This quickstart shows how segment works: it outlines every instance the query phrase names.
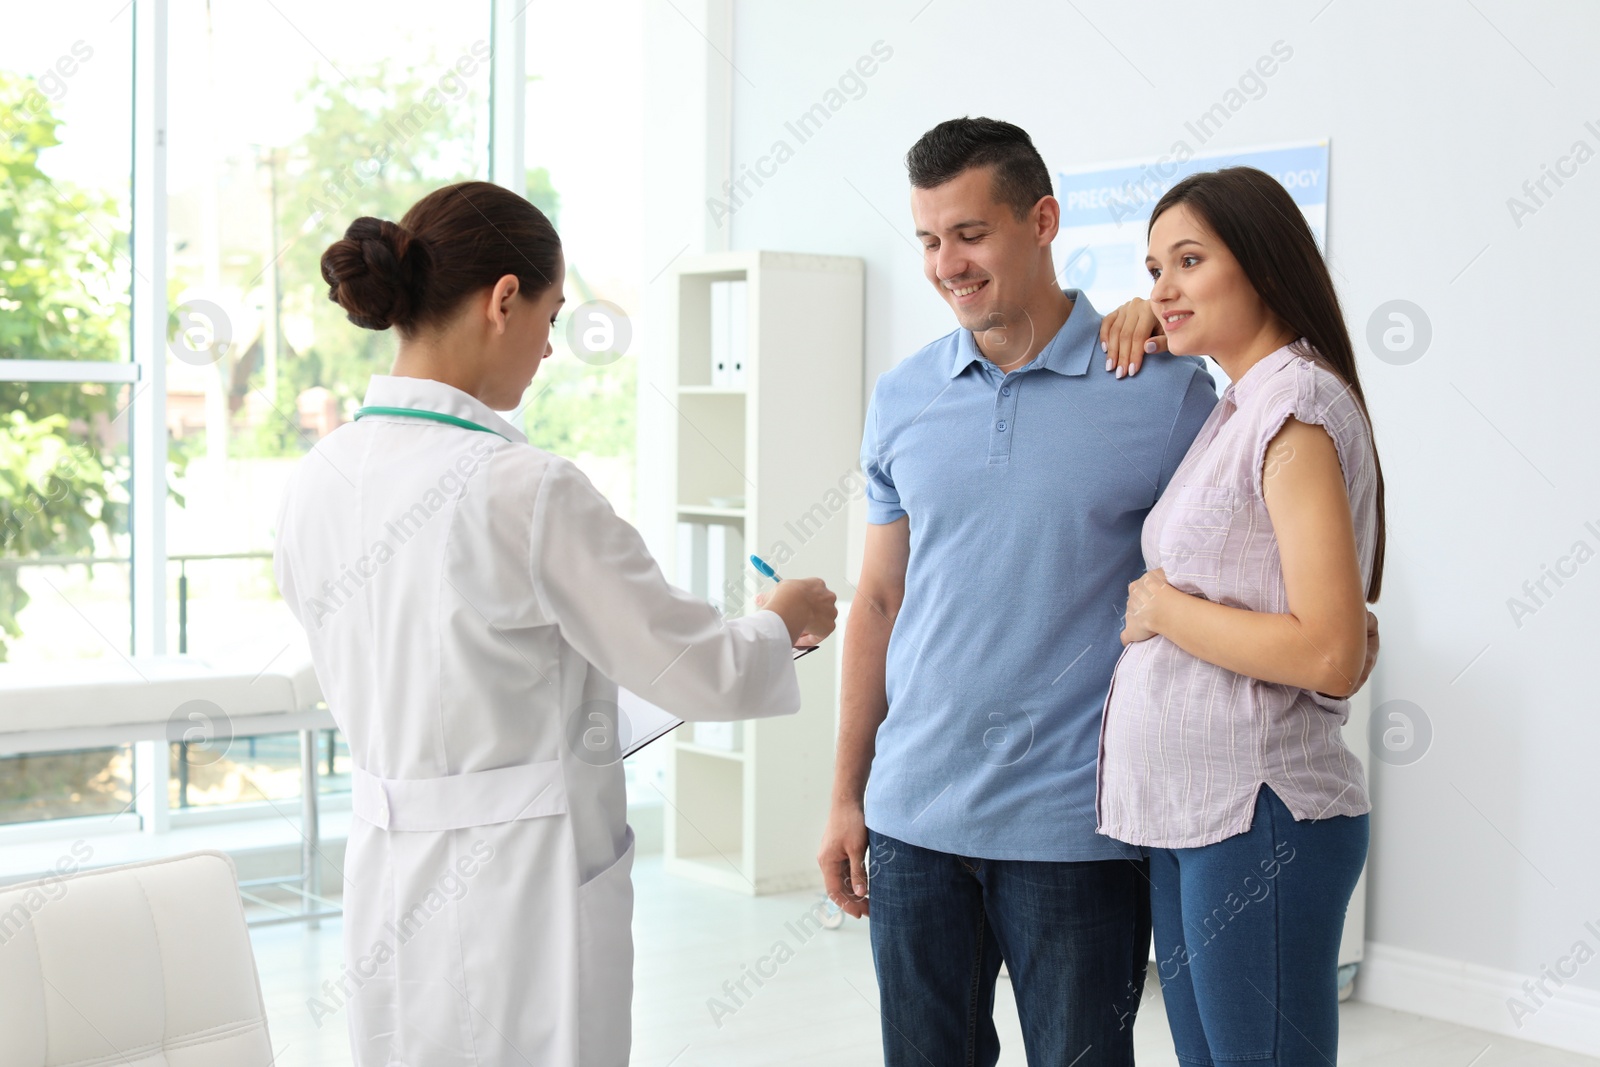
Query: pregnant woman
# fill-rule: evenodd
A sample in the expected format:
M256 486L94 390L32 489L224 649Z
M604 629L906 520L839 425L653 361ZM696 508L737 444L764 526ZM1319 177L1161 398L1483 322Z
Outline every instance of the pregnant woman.
M1329 274L1302 214L1282 186L1260 170L1239 167L1191 176L1162 196L1151 216L1147 265L1154 282L1150 304L1175 354L1209 354L1232 381L1142 527L1146 574L1130 586L1123 645L1103 717L1097 810L1099 832L1150 849L1154 936L1163 994L1178 1057L1183 1063L1317 1064L1334 1062L1337 1043L1337 956L1345 910L1366 857L1369 807L1362 767L1340 739L1350 696L1362 681L1367 650L1366 603L1379 597L1384 549L1383 482L1350 340Z

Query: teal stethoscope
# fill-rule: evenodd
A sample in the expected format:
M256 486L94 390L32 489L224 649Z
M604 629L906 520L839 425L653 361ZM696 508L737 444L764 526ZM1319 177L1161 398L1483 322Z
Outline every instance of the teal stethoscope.
M492 433L511 442L510 438L496 430L464 418L424 409L406 407L364 406L355 413L354 419L358 421L364 415L384 415L427 419L467 429Z

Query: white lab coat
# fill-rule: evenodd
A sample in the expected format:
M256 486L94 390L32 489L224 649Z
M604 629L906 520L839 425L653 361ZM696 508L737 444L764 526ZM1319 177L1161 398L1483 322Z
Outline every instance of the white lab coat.
M626 822L623 770L595 739L620 684L682 718L715 720L793 713L801 703L786 626L769 610L723 621L709 604L668 585L641 539L571 462L528 445L525 436L473 396L438 381L379 375L372 378L365 404L421 408L469 419L510 438L415 418L369 415L330 434L299 464L281 505L274 569L285 601L307 630L315 669L355 767L344 889L344 972L325 983L309 1007L319 1020L345 1013L357 1067L476 1065L625 1067L631 1043L633 834Z

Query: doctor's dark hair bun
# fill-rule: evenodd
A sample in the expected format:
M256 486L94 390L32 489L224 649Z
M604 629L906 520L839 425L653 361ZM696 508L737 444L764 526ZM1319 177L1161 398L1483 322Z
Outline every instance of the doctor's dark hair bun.
M365 216L352 221L343 238L330 245L321 258L321 274L329 286L329 299L342 307L355 325L380 331L394 325L406 337L447 321L469 295L494 285L502 276L516 275L524 298L536 299L554 282L561 263L561 241L547 217L524 198L495 184L473 181L447 186L422 197L398 223Z
M354 324L379 331L398 324L403 329L412 322L414 307L425 288L428 256L424 243L395 223L371 217L360 217L350 224L343 238L329 247L321 259L322 278L330 284L329 298L342 306Z

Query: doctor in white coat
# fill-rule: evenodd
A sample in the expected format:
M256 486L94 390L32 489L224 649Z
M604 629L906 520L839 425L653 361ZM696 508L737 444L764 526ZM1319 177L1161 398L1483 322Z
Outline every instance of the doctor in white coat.
M633 842L614 727L618 683L684 719L730 719L795 713L800 701L791 647L819 642L835 627L834 596L819 579L782 580L758 612L724 621L712 606L668 585L642 540L570 461L538 449L495 411L515 408L545 356L565 277L560 241L547 219L524 199L488 183L462 183L425 196L398 223L359 218L321 260L331 295L362 328L397 327L401 342L392 375L374 375L356 420L326 436L299 465L282 503L274 567L283 597L307 631L318 679L352 753L354 814L344 870L344 967L309 1004L318 1018L344 1013L359 1067L478 1065L625 1067L631 1042Z

